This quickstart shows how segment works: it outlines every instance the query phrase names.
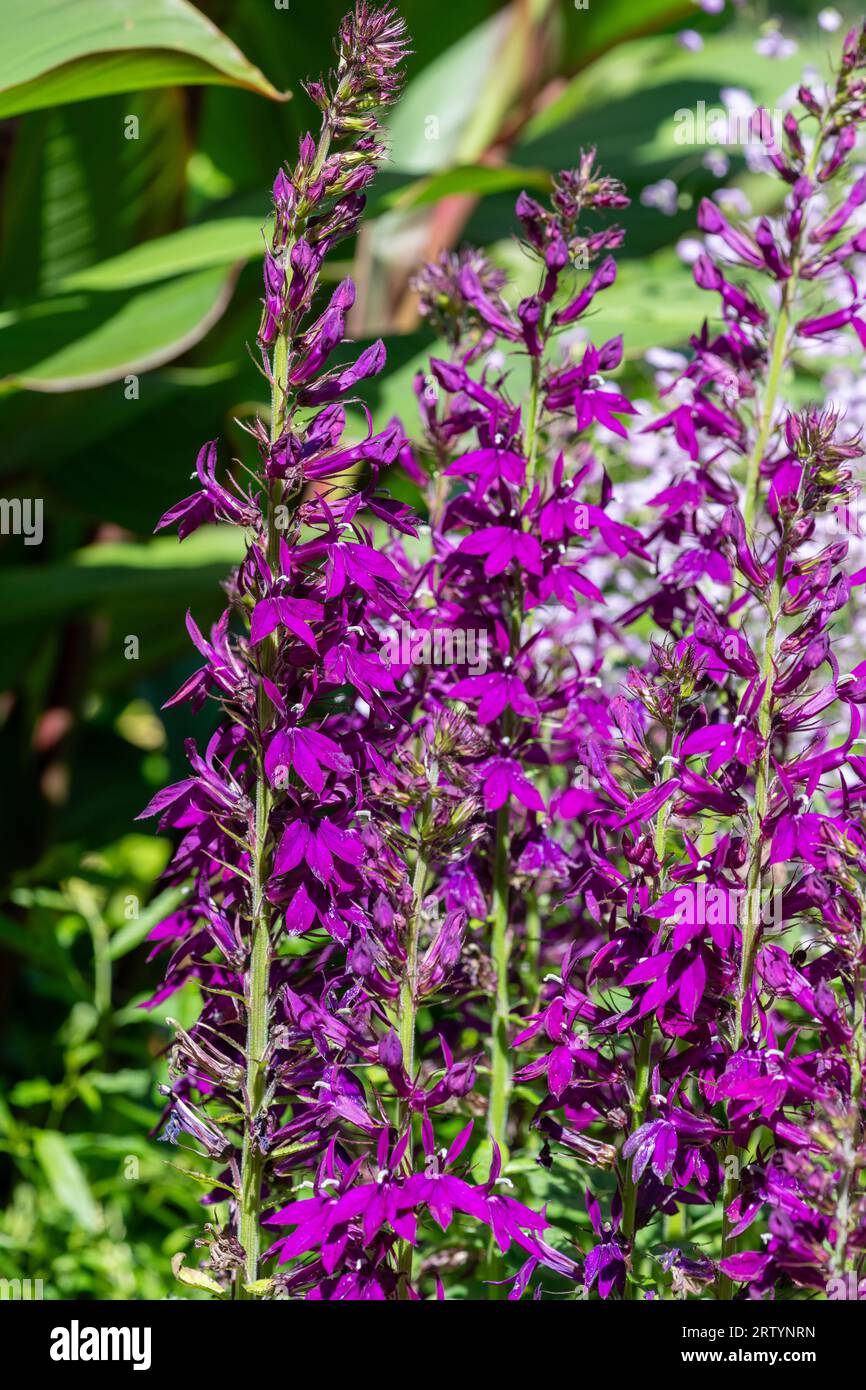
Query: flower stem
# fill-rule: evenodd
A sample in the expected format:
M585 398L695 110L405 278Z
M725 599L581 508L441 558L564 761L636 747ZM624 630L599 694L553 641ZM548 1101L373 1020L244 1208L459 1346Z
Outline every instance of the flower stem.
M804 217L799 232L791 248L791 275L782 282L780 307L773 333L766 390L760 412L760 422L758 432L748 465L743 513L747 532L751 531L760 495L760 467L770 436L783 368L790 343L791 319L797 292L802 256L802 234L807 221ZM819 128L805 173L805 178L813 182L824 142L830 128L834 107L825 123Z
M635 1081L631 1108L633 1132L644 1123L647 1109L651 1076L651 1061L655 1030L655 1016L650 1012L646 1019L636 1062ZM633 1171L636 1155L629 1161L624 1189L622 1227L623 1235L631 1248L633 1273L635 1268L637 1184ZM666 847L668 806L666 802L657 813L654 838L655 855L659 865L660 881L663 875L663 863ZM666 738L665 757L670 756L679 709L678 703L675 699ZM627 1279L624 1289L624 1299L633 1300L637 1294L635 1281Z
M861 1113L863 1080L864 1050L866 1046L866 1030L864 1026L864 968L860 959L855 964L853 1025L851 1045L849 1051L850 1083L850 1104L848 1108L849 1125L843 1141L844 1163L835 1212L836 1238L831 1265L832 1272L838 1278L843 1278L848 1271L849 1245L852 1236L851 1207L852 1187L856 1181L862 1121Z
M774 329L766 390L761 409L760 424L748 465L744 504L744 519L747 531L752 530L760 489L760 467L770 435L782 371L787 353L790 326L792 287L795 283L794 274L783 283L781 305Z
M738 1046L743 1037L742 1008L751 986L760 935L761 919L760 898L763 861L763 822L767 812L771 764L773 691L778 627L781 613L787 544L783 537L777 552L775 573L768 610L768 623L761 670L761 677L764 687L758 715L759 731L763 744L756 771L754 816L751 825L747 879L746 918L744 922L739 990Z
M246 994L247 1019L246 1058L246 1107L241 1165L240 1241L245 1252L244 1278L238 1280L238 1298L245 1298L244 1282L253 1283L257 1280L260 1252L260 1216L262 1173L262 1155L258 1140L257 1126L262 1112L266 1086L266 1055L268 1043L270 1010L269 983L271 947L268 914L263 890L266 874L267 836L270 799L268 785L261 772L257 784L256 817L256 843L252 866L252 903L253 919L251 951Z
M768 610L768 623L761 670L764 689L758 714L758 725L763 744L756 771L755 786L755 802L749 840L745 913L743 924L735 1029L736 1051L741 1048L746 1035L744 1011L751 990L757 953L760 944L762 916L760 903L763 867L763 823L767 813L771 765L773 685L778 627L781 612L787 545L783 537L777 551L775 575ZM723 1191L722 1259L735 1253L735 1242L731 1236L727 1210L736 1195L743 1158L731 1137L727 1145L725 1159L726 1175ZM719 1298L729 1301L732 1295L732 1281L722 1274L719 1280Z
M413 877L412 906L406 945L406 965L401 983L398 1007L398 1031L403 1053L403 1064L411 1085L414 1079L416 1038L418 957L421 912L429 869L423 834L428 817L424 811ZM412 1274L413 1246L406 1240L400 1240L397 1253L398 1283L397 1297L401 1301L408 1300ZM411 1108L402 1102L398 1108L398 1129L411 1124Z
M504 1161L507 1157L508 1115L512 1074L508 1035L510 1008L508 981L510 958L509 918L510 914L510 867L511 841L509 800L497 812L492 878L491 927L491 955L497 979L495 1004L491 1027L491 1076L488 1121L489 1136L499 1147ZM534 485L539 440L538 435L540 403L541 357L532 359L532 378L525 441L527 461L526 485L523 491L524 503ZM522 596L518 593L512 608L510 628L510 656L514 657L521 646L522 624ZM511 711L506 711L504 730L510 748L514 732L514 721L507 717ZM544 335L543 323L539 330Z
M537 894L528 890L525 897L525 948L522 975L524 990L528 1002L529 1012L538 1011L541 991L540 968L542 937L541 917Z
M651 1071L651 1058L654 1035L654 1017L651 1013L646 1019L636 1063L634 1092L631 1107L633 1132L643 1124L647 1106ZM636 1232L637 1183L633 1175L634 1157L629 1161L623 1197L623 1208L622 1227L624 1237L631 1247L633 1270ZM636 1286L633 1280L627 1279L624 1288L624 1299L633 1300L636 1295Z
M419 846L416 857L413 880L413 901L406 946L406 966L401 984L399 1002L399 1035L403 1051L403 1063L411 1083L415 1068L416 1023L417 1009L417 979L419 936L421 910L428 873L428 861L422 842Z
M534 486L538 449L538 426L540 395L540 386L542 357L533 357L532 361L530 394L526 438L527 465L526 480L526 494L530 495Z
M510 826L509 807L507 801L497 813L491 920L492 932L492 958L497 978L495 1005L491 1033L491 1083L489 1113L489 1130L491 1138L499 1145L504 1157L507 1153L507 1131L511 1076L511 1068L508 1041L508 1022L510 1013L508 974L510 959L509 910Z
M251 856L251 931L250 956L245 993L247 1018L244 1132L241 1157L240 1241L246 1255L243 1278L239 1271L236 1294L240 1300L249 1296L243 1286L257 1281L260 1252L260 1229L263 1156L259 1144L258 1127L264 1103L270 1016L270 971L271 949L269 915L265 893L270 855L269 824L271 793L264 767L263 751L260 747L256 785L254 845ZM287 407L288 335L281 332L274 345L272 364L271 442L278 439L285 423ZM268 562L273 569L278 553L279 535L273 520L279 483L272 483L268 490L265 544ZM272 635L262 644L261 675L271 673L276 654L276 638ZM270 705L260 681L258 696L259 727L265 728Z

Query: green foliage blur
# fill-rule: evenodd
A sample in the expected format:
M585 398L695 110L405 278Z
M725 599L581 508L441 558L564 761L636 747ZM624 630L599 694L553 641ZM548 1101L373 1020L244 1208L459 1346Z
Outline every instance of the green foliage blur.
M0 494L43 503L41 544L14 534L0 536L0 759L4 784L0 854L0 1279L41 1279L46 1298L159 1299L177 1291L170 1264L202 1224L197 1187L180 1174L190 1155L154 1143L169 1012L183 1023L197 1014L192 992L145 1011L161 975L142 943L177 899L157 882L172 848L133 821L158 785L184 775L183 740L207 735L208 716L159 709L194 665L182 619L190 607L201 627L216 617L234 540L214 528L185 542L151 536L156 520L187 488L198 447L218 435L225 459L250 447L237 422L267 408L262 379L247 347L257 330L262 234L273 176L314 114L300 83L324 69L345 0L200 0L198 11L159 0L79 0L60 8L46 0L0 0L0 287ZM334 274L352 268L359 287L355 337L386 336L391 368L368 394L378 427L395 412L413 426L412 378L430 346L408 285L413 269L444 245L480 241L521 280L510 236L513 199L520 186L540 189L587 144L632 193L620 278L593 324L594 338L626 331L626 376L638 394L652 391L640 357L650 347L682 347L705 311L674 246L693 227L695 202L719 182L701 161L706 148L677 146L674 114L735 85L771 106L812 59L822 65L831 42L816 26L812 0L772 6L801 44L795 57L771 63L754 51L764 9L707 16L690 0L461 0L460 5L401 0L413 40L406 95L391 122L392 164L373 189L366 228ZM579 1225L572 1194L527 1171L526 1187ZM673 216L640 202L640 190L670 176L680 188ZM683 27L700 29L705 45L695 54L676 41ZM752 196L752 178L735 157L732 174Z

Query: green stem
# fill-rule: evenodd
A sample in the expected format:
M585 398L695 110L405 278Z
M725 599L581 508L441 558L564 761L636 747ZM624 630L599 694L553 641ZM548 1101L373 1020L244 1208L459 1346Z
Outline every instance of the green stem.
M654 1018L651 1013L646 1019L636 1063L634 1092L631 1105L632 1133L643 1124L647 1108L651 1073L651 1057L654 1038ZM638 1184L633 1174L634 1159L630 1159L624 1189L622 1227L623 1235L631 1247L633 1271L635 1266L636 1210ZM636 1297L636 1283L631 1279L627 1279L624 1290L624 1299L631 1301Z
M496 992L491 1034L491 1080L489 1114L489 1134L500 1147L504 1160L507 1154L507 1132L511 1077L511 1068L508 1041L508 1027L510 1012L508 977L510 958L509 917L510 821L509 806L507 801L497 813L491 921L492 933L492 958L497 978Z
M759 429L748 465L744 506L744 518L747 531L751 531L760 492L760 467L769 439L782 371L787 353L790 324L792 289L796 279L793 274L783 285L782 302L773 335L767 386L762 405Z
M240 1240L245 1252L245 1269L237 1277L236 1296L240 1299L248 1297L243 1284L257 1281L260 1256L261 1191L264 1161L257 1134L267 1091L267 1052L269 1040L271 943L269 913L264 890L268 878L271 850L269 831L271 792L264 768L263 750L259 746L255 810L255 842L252 853L250 958L246 984L247 1023L244 1133L241 1157ZM288 368L291 341L297 327L296 316L288 316L274 344L271 360L271 443L277 442L290 418ZM277 480L268 485L265 546L268 565L275 572L279 556L279 529L276 524L276 507L285 501L283 484ZM316 160L308 178L314 183L330 151L334 131L326 118L321 129ZM277 654L276 632L261 645L260 676L272 674ZM260 680L258 697L259 729L266 729L271 714L270 705ZM291 228L284 251L287 265L306 212L300 211ZM345 74L343 83L350 83L352 74Z
M530 495L534 486L538 449L538 430L540 395L540 386L542 357L532 357L531 382L526 439L527 462L526 485L526 494ZM539 332L544 333L543 321L539 326Z
M511 844L509 799L497 813L494 851L491 914L491 955L497 978L495 1003L491 1027L491 1075L488 1123L489 1136L500 1148L504 1163L507 1157L507 1131L512 1072L508 1039L510 1012L509 988L510 944L509 926L510 906L510 866ZM524 503L534 485L539 442L540 388L542 358L532 358L532 377L526 431L527 474L523 497ZM512 608L510 628L510 654L513 659L521 644L522 624L522 597L519 593ZM514 723L508 710L502 728L510 743L514 735ZM539 325L539 332L543 338L545 330L543 321Z
M525 899L525 951L522 975L529 1013L534 1013L538 1009L541 990L541 982L539 976L542 933L541 928L541 917L537 894L528 890Z
M263 752L259 747L255 810L255 842L251 860L251 943L246 989L247 1017L244 1132L241 1155L241 1189L238 1236L245 1253L245 1267L237 1278L236 1297L241 1300L249 1297L243 1286L257 1281L261 1246L260 1222L263 1157L258 1140L258 1122L264 1105L270 1016L270 973L271 949L269 917L264 889L267 880L270 853L269 832L271 792L264 768ZM286 419L289 333L284 330L274 344L271 367L272 383L270 439L273 443L280 437ZM266 530L266 555L273 570L279 554L279 535L274 512L281 498L280 485L275 482L268 487ZM263 645L260 659L262 675L271 674L277 653L277 634L272 634ZM259 726L264 729L270 716L270 705L260 680L258 695Z
M419 845L415 863L413 882L413 903L406 945L406 964L400 990L399 1005L399 1035L403 1051L403 1064L411 1082L415 1068L416 1019L417 1011L417 973L421 910L428 873L428 862L423 846Z
M851 1046L849 1052L849 1063L851 1075L851 1094L849 1110L849 1127L844 1140L845 1163L836 1206L835 1217L837 1232L831 1267L833 1274L840 1279L848 1272L848 1248L851 1237L851 1203L852 1187L856 1181L858 1153L860 1144L862 1119L861 1115L863 1080L864 1049L866 1045L864 1033L864 971L860 959L855 962L854 1010Z
M770 744L772 691L777 629L782 598L785 556L785 546L780 544L770 611L770 625L764 650L762 678L766 682L759 715L759 727L765 743L756 774L755 810L751 828L747 877L746 917L744 922L736 1025L736 1047L741 1047L743 1039L743 1003L751 987L761 928L760 900L763 844L760 831L767 809L770 769ZM744 516L747 531L751 531L760 497L760 466L768 443L789 341L792 314L802 259L801 236L792 247L791 276L783 283L780 309L773 334L766 391L761 411L759 429L748 464ZM722 1258L735 1252L736 1242L731 1236L727 1209L736 1196L743 1157L731 1137L726 1148L726 1177L723 1190ZM824 142L836 111L833 104L818 132L805 174L813 182ZM719 1299L730 1300L733 1295L733 1282L728 1276L720 1275L718 1289Z
M111 1011L112 993L112 964L110 952L110 938L107 926L101 914L95 910L88 918L94 953L94 1006L100 1020L106 1019Z
M791 249L791 274L782 284L780 309L773 331L766 391L761 406L758 432L748 465L744 501L744 518L747 531L751 531L760 495L760 467L769 440L782 374L789 345L792 314L795 301L802 258L802 229ZM825 139L834 114L832 109L825 125L821 125L804 175L813 182ZM804 216L802 227L808 221Z
M851 1112L854 1124L859 1128L862 1122L861 1111L863 1096L864 1064L866 1057L866 980L864 980L864 964L858 959L855 981L854 1001L853 1032L851 1054Z
M632 1133L644 1123L648 1104L651 1075L651 1061L655 1030L655 1017L651 1012L646 1018L636 1062L634 1091L631 1105ZM636 1209L638 1184L633 1173L634 1157L629 1161L623 1193L622 1233L632 1251L632 1271L636 1273ZM657 813L654 837L654 851L659 864L660 891L663 877L663 864L666 847L668 806L666 802ZM670 755L680 707L675 699L666 736L665 757ZM627 1278L624 1290L624 1299L631 1301L636 1297L636 1282Z
M416 1026L417 1016L417 978L421 912L429 869L423 838L425 826L428 818L425 811L422 822L413 878L413 899L406 946L406 962L400 989L398 1009L398 1026L403 1055L403 1064L411 1085L415 1071ZM407 1241L400 1241L397 1255L398 1281L398 1300L408 1300L412 1274L413 1246ZM402 1103L398 1108L398 1128L411 1124L411 1109Z
M735 1021L735 1047L740 1050L747 1031L744 1027L744 1007L751 990L762 925L761 902L764 845L762 831L767 812L771 766L773 689L778 628L781 613L787 545L784 537L777 550L776 569L768 609L768 624L760 673L764 688L758 715L758 725L763 744L756 771L754 808L749 839L746 884L747 889L742 934L741 957ZM727 1209L735 1199L739 1184L739 1175L744 1159L731 1136L728 1141L725 1154L726 1175L723 1190L722 1259L735 1253L736 1241L731 1235ZM719 1298L729 1302L734 1286L728 1276L720 1275L718 1289Z
M237 1297L242 1299L247 1296L242 1284L257 1281L260 1253L260 1215L263 1157L258 1143L257 1126L265 1098L270 1006L269 978L271 950L268 914L263 890L266 877L267 838L270 795L265 775L261 771L257 783L256 818L256 844L252 862L252 933L250 962L247 980L246 1107L241 1164L240 1240L245 1252L244 1277L238 1279Z
M744 922L738 1000L739 1004L737 1028L738 1047L743 1038L742 1007L751 986L761 931L760 899L763 864L763 822L767 813L771 766L773 686L774 682L777 636L782 604L785 566L787 557L787 541L783 538L777 551L775 575L768 610L768 623L761 668L761 677L764 687L758 715L758 724L763 746L756 770L755 804L750 833L747 878L746 913Z

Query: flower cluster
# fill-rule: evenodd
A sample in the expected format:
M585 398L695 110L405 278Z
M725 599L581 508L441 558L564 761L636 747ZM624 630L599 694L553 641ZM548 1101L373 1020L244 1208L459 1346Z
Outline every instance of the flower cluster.
M788 188L783 214L737 225L710 199L698 211L707 246L693 264L696 283L720 298L720 324L693 337L691 358L665 387L671 406L643 430L672 434L672 473L653 494L645 545L653 564L617 628L651 634L644 659L586 729L587 782L575 795L590 844L590 863L576 888L583 921L560 976L515 1044L546 1037L546 1050L520 1074L547 1077L549 1093L535 1121L542 1131L580 1155L585 1136L625 1131L618 1167L605 1293L650 1294L667 1275L730 1297L737 1286L761 1296L785 1281L821 1289L856 1268L862 1244L864 989L862 763L857 753L863 667L842 671L832 638L866 572L846 566L848 543L838 524L856 493L860 438L832 406L792 410L783 401L787 370L826 336L853 329L854 350L864 342L855 267L864 241L849 225L864 196L860 178L832 204L827 192L845 176L864 108L864 32L849 33L835 84L821 95L803 86L779 147L762 111L753 117L769 169ZM702 1206L722 1211L717 1248L699 1250L687 1239L689 1211ZM680 1236L653 1274L645 1251L677 1214ZM769 1221L770 1245L762 1252L738 1249L759 1218Z
M593 151L554 180L548 201L520 195L515 212L533 290L517 303L503 274L478 251L445 252L415 278L421 312L444 343L415 382L422 431L414 444L396 420L376 432L355 391L385 365L383 343L346 353L351 279L320 303L321 265L335 243L354 232L383 150L378 114L398 95L405 38L399 18L360 1L340 30L334 71L307 88L322 124L276 181L259 345L272 413L249 426L260 460L247 490L219 472L216 443L199 454L196 491L162 518L184 537L205 522L236 526L246 548L210 637L187 621L203 663L172 700L215 701L221 720L204 753L189 745L190 776L156 795L145 812L181 834L168 877L192 887L182 907L153 931L154 951L171 950L161 1000L194 979L206 1001L194 1026L175 1030L163 1137L189 1138L220 1167L206 1201L227 1211L208 1241L210 1274L238 1296L399 1299L444 1296L449 1275L519 1298L546 1285L626 1298L702 1292L767 1296L782 1282L820 1290L856 1271L866 1244L862 1071L866 1060L864 903L866 762L858 755L866 662L844 671L835 636L866 573L852 569L837 521L856 499L860 436L831 402L794 408L785 401L790 366L842 332L866 347L856 269L865 233L853 230L866 179L844 187L866 102L864 30L849 33L834 86L802 88L779 145L763 112L752 120L785 203L780 215L735 223L710 199L698 211L707 246L693 266L697 284L719 298L719 320L697 332L658 418L646 422L618 382L624 340L591 341L593 306L616 281L623 187L597 171ZM526 1173L531 1155L543 1192L551 1169L580 1170L587 1216L556 1232ZM647 438L666 438L669 467L639 517L622 469ZM398 625L431 651L444 630L454 661L421 664L387 636ZM392 467L414 479L422 521L379 485ZM689 1239L691 1213L717 1214L717 1241Z

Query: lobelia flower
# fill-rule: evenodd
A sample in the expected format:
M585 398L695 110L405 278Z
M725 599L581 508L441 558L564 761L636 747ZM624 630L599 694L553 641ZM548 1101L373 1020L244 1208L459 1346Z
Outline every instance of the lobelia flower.
M852 279L842 306L815 304L819 288L828 301L860 244L845 231L862 198L856 183L828 213L822 194L844 174L862 108L865 41L862 30L850 32L836 85L822 98L800 91L804 112L786 119L778 148L762 115L753 124L788 191L783 218L737 226L711 201L698 212L708 250L695 260L695 281L721 299L722 327L712 336L706 326L691 340L692 356L665 388L678 402L647 429L673 435L675 473L651 500L663 518L631 553L654 556L637 601L616 619L616 633L650 614L658 630L641 666L583 730L581 779L552 803L585 824L584 868L572 886L576 908L567 960L515 1045L537 1048L544 1028L553 1049L520 1069L519 1080L548 1082L534 1124L554 1142L592 1163L590 1143L628 1131L620 1152L615 1212L623 1297L636 1297L647 1272L641 1233L673 1210L720 1203L726 1224L709 1273L724 1298L740 1283L764 1294L781 1280L820 1287L852 1270L862 1153L863 977L862 892L856 881L863 845L858 810L859 669L846 674L834 651L833 629L862 576L845 571L848 544L825 525L849 505L860 441L834 408L783 409L783 366L815 335L850 330L860 340L859 295ZM827 1160L809 1147L815 1125L836 1127L845 1222L827 1200L782 1215L778 1176L806 1147L809 1184ZM768 1212L773 1254L738 1250L744 1190L755 1195L748 1221ZM770 311L753 287L758 274L773 282L780 308ZM669 1277L692 1258L682 1250L665 1263ZM769 1130L773 1145L745 1161ZM738 266L752 275L748 292L737 281ZM807 147L799 128L817 124Z
M493 1229L503 1247L545 1221L487 1188L450 1188L444 1172L439 1203L412 1178L412 1114L420 1111L431 1144L429 1112L463 1094L472 1085L472 1065L450 1061L435 1084L422 1084L390 1021L406 1035L406 1001L446 988L460 955L463 916L451 911L416 964L408 846L380 784L396 737L394 683L380 649L379 626L407 612L402 574L373 544L368 515L415 535L412 513L376 491L378 471L395 459L404 439L396 424L346 446L347 410L359 385L385 364L382 343L364 350L350 366L332 366L356 292L345 279L317 311L318 281L325 255L356 228L364 203L362 191L383 155L377 112L396 98L406 46L401 19L360 1L340 27L334 72L307 88L323 119L318 137L304 136L294 168L280 171L274 185L274 231L266 256L259 346L272 397L271 419L250 425L261 467L248 496L219 480L216 443L204 446L196 467L201 490L168 512L159 525L177 524L182 539L202 523L234 524L245 532L246 556L228 584L229 605L207 642L190 616L189 632L204 664L171 701L217 701L222 721L202 758L190 742L191 776L155 795L145 812L182 835L167 878L194 884L184 908L152 931L155 948L173 947L166 990L195 974L208 987L200 1018L176 1036L166 1140L185 1130L225 1167L212 1197L230 1196L231 1239L239 1258L211 1266L242 1298L262 1289L262 1205L306 1173L316 1173L317 1196L282 1208L280 1222L317 1207L316 1240L307 1219L280 1255L299 1262L280 1287L308 1297L416 1296L407 1259L420 1209L444 1221L446 1196ZM356 1072L383 1063L392 1097L365 1090ZM366 1182L371 1145L390 1178ZM364 468L354 495L345 494L346 469ZM293 937L308 943L301 953L288 948Z
M549 629L548 605L561 605L580 616L604 599L584 571L593 554L610 549L623 556L643 553L639 533L608 515L610 498L603 480L601 504L585 499L579 487L604 475L589 456L567 471L561 450L549 474L542 443L554 422L570 421L581 432L595 421L620 433L619 414L634 411L622 394L606 388L599 374L615 370L622 354L619 340L586 350L580 367L563 367L554 351L558 334L581 319L616 278L616 263L608 253L622 241L616 226L592 230L586 224L596 211L625 205L622 186L599 174L589 151L575 168L556 177L549 207L522 193L516 207L525 252L536 267L538 290L512 309L504 299L505 284L476 251L444 258L417 280L423 316L446 328L452 358L431 360L429 375L415 382L426 432L420 458L433 469L427 490L433 563L420 571L415 590L416 624L431 610L463 623L474 622L487 634L488 671L468 675L455 668L415 675L410 686L416 708L438 709L443 701L463 701L489 739L493 751L465 766L488 820L476 838L470 872L485 894L492 964L496 974L496 1006L490 1028L489 1131L502 1150L507 1149L511 1065L508 1054L514 910L511 858L524 832L528 845L514 856L524 870L531 861L527 846L554 842L535 835L536 817L547 818L548 807L534 777L556 760L556 716L563 699L538 653ZM511 397L501 355L528 356L533 387L528 408ZM560 878L571 873L567 856L557 846L555 871ZM432 862L432 871L450 881L446 866ZM413 458L409 465L423 480L428 472Z
M150 932L153 954L167 952L166 978L150 1005L196 980L204 1001L195 1024L174 1027L163 1138L191 1140L220 1168L206 1202L228 1201L228 1228L205 1241L212 1274L237 1295L380 1300L445 1297L452 1269L514 1299L562 1289L595 1297L770 1296L778 1286L828 1291L857 1272L866 1237L862 1076L866 1057L864 904L866 761L859 753L866 661L849 661L842 626L866 574L851 563L847 518L858 493L859 431L832 399L794 409L786 399L788 367L817 343L864 343L857 220L866 183L848 172L866 101L864 31L851 30L832 87L802 87L778 134L763 111L751 123L781 210L756 219L705 199L692 274L718 311L660 371L660 415L650 420L618 385L624 340L589 341L594 309L614 283L621 230L606 219L628 199L588 152L553 181L549 199L518 198L519 243L536 279L522 301L480 251L447 251L414 278L422 315L446 343L415 380L420 439L394 420L378 431L355 394L386 365L381 342L340 358L356 290L348 278L321 296L324 257L359 225L366 187L385 154L378 113L397 96L406 43L400 18L359 1L340 27L334 71L307 87L322 124L276 178L258 341L272 415L248 425L259 463L248 493L221 471L215 442L196 461L197 490L161 518L183 538L205 523L240 527L246 548L210 636L186 623L201 664L168 703L215 701L220 721L203 754L188 743L189 776L155 794L145 812L179 835L167 880L189 887L181 906ZM585 1212L563 1233L530 1207L521 1152L586 1187ZM398 467L418 488L424 523L380 485ZM693 1211L711 1232L714 1209L719 1239L688 1239ZM629 478L650 460L650 486Z

